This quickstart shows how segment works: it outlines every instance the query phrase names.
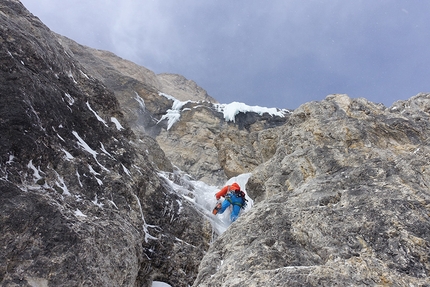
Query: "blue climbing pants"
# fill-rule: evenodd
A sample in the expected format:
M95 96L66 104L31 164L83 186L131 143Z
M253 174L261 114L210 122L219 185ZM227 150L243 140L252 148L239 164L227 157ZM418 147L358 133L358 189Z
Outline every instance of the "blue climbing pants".
M240 210L243 204L243 199L233 194L230 194L232 195L226 197L226 198L222 203L221 209L217 212L220 214L221 214L231 205L233 205L233 209L230 215L230 219L232 223L233 222L238 218Z

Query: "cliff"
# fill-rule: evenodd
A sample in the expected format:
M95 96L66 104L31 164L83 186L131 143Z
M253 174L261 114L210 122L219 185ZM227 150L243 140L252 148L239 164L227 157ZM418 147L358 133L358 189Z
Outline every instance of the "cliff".
M254 208L244 216L240 218L212 245L201 263L199 276L193 286L414 286L427 286L430 267L429 256L430 228L429 123L430 94L421 94L407 101L395 103L390 109L363 99L351 99L345 95L330 95L323 101L304 104L291 114L287 123L278 129L279 137L275 155L268 161L256 168L246 188L256 202Z
M0 6L0 178L0 286L149 286L153 280L167 281L176 286L187 286L195 280L198 264L212 237L209 224L190 203L172 189L169 182L159 175L160 170L172 171L172 166L153 138L143 135L136 135L128 125L113 92L93 76L61 46L56 36L17 1L1 1Z
M429 176L430 94L423 93L389 107L344 95L329 95L322 101L306 103L293 111L252 107L240 103L220 104L195 83L179 75L167 74L156 75L151 71L108 52L85 47L51 31L16 0L2 0L0 5L0 281L2 286L151 286L155 280L181 286L429 286L430 260L430 207ZM237 221L224 229L219 228L220 218L211 214L214 191L234 176L239 176L242 187L253 200Z

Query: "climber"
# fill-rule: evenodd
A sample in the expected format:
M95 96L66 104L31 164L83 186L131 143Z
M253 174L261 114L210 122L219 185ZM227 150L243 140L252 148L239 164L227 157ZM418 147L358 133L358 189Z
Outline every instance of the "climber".
M238 218L239 214L241 208L245 208L246 204L245 193L241 191L240 187L237 183L233 183L233 184L225 186L219 191L214 195L218 201L222 197L226 198L222 203L218 202L216 206L213 210L213 215L221 214L231 205L234 207L230 215L231 222L234 222Z

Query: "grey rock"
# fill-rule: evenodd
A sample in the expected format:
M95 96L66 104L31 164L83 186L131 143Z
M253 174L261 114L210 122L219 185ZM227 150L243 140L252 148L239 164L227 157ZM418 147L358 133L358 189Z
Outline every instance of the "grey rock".
M0 6L0 237L0 286L150 286L152 280L166 281L175 286L191 285L196 276L198 264L211 239L210 225L183 197L173 191L165 180L158 175L159 169L174 174L173 168L153 138L133 132L126 120L114 93L87 71L59 41L57 36L26 10L19 1L1 1Z
M345 95L330 95L323 101L304 104L292 113L286 125L279 128L280 138L276 152L272 158L255 169L247 185L247 190L256 203L253 209L239 218L218 240L213 243L203 259L195 286L386 286L427 286L430 267L429 255L430 241L430 206L429 177L427 173L429 158L429 114L430 94L421 94L405 102L399 102L389 109L362 99L351 99Z
M421 94L387 108L362 98L352 99L345 95L329 95L324 101L307 103L284 117L273 117L267 114L239 113L233 122L227 122L201 88L179 75L155 75L152 71L119 58L111 53L85 47L52 32L26 10L19 1L5 0L0 5L0 281L3 286L149 286L154 279L177 286L350 286L429 286L430 255L429 128L430 94ZM221 186L227 178L243 173L252 173L245 189L254 200L254 207L243 214L220 237L214 236L209 222L183 196L171 189L169 179L191 195L199 191L186 179L187 175ZM163 117L175 101L158 93L177 93L182 101L204 97L181 106L181 119L170 127Z
M223 185L230 178L245 173L252 172L257 166L270 158L275 151L274 146L278 136L266 131L283 124L287 121L288 115L283 117L266 114L260 115L254 112L236 114L235 122L226 121L222 113L217 110L211 103L205 102L197 103L188 103L182 107L180 120L169 129L162 129L156 138L160 145L174 165L190 174L197 179L213 185Z
M287 117L279 117L266 114L260 115L251 112L238 114L234 122L226 122L213 104L218 102L208 95L206 91L200 87L192 80L188 80L181 75L164 73L156 75L146 68L121 58L109 52L90 48L79 44L61 35L57 35L59 41L67 52L80 62L90 74L101 81L114 92L124 116L134 133L144 136L149 135L157 140L165 155L175 166L188 173L196 179L201 180L209 184L221 185L229 178L245 172L250 172L274 153L274 138L278 137L272 134L260 141L259 132L284 124ZM180 121L168 130L167 120L161 119L174 104L173 100L159 95L163 92L185 103L180 110ZM172 170L168 165L167 170Z
M193 101L205 101L213 103L217 103L216 99L215 99L208 95L206 91L195 83L193 80L188 80L182 75L166 73L157 74L157 79L159 82L159 90L162 92L173 96L179 100L184 101L190 100Z

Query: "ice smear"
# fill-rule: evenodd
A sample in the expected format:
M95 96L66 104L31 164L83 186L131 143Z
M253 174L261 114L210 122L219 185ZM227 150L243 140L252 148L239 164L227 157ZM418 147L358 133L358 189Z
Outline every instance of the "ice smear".
M161 97L162 96L166 98L174 101L177 100L176 98L170 95L160 92L158 93Z
M183 106L184 105L190 101L187 101L183 102L175 99L171 109L167 110L165 116L164 114L158 122L158 123L166 119L168 120L168 124L167 129L168 131L173 125L173 124L179 121L181 114L181 110Z
M266 113L272 116L286 117L284 116L291 111L284 109L271 108L256 106L250 106L243 103L237 102L233 102L229 104L215 104L213 105L216 110L224 115L224 120L235 122L235 116L241 112L243 113L252 112L262 115ZM163 120L168 119L168 124L167 131L171 128L173 124L177 122L180 118L181 112L189 109L182 109L183 105L189 102L194 102L192 101L188 101L182 102L170 95L163 93L159 92L159 95L167 98L174 101L172 108L167 111L165 115L159 120L159 122Z
M147 224L144 217L143 212L139 198L139 197L134 194L133 194L135 197L139 206L140 211L141 215L141 218L143 222L143 230L145 234L145 242L148 242L148 239L155 240L159 239L153 236L149 233L148 228L159 228L156 226Z
M139 104L142 110L145 110L145 105L144 101L136 91L135 94L135 98L136 100Z
M200 181L194 181L184 174L181 175L181 180L188 183L193 188L186 188L175 183L169 178L169 173L159 172L159 176L165 179L165 181L173 192L180 194L183 198L192 203L199 212L211 222L212 227L215 233L219 235L223 233L230 225L230 214L231 210L228 210L222 214L214 215L213 216L212 211L217 202L215 195L222 187L212 186ZM236 182L240 185L242 190L246 193L246 184L251 174L247 173L232 178L226 182L226 185ZM246 199L248 200L246 208L240 213L246 212L253 206L253 200L246 194Z
M184 105L193 101L185 101L183 102L170 95L163 93L159 92L159 95L165 97L170 100L173 100L172 108L166 111L166 114L162 116L160 120L157 123L157 124L162 121L166 119L168 120L168 124L167 129L168 131L173 125L173 124L179 121L181 114L181 110Z

